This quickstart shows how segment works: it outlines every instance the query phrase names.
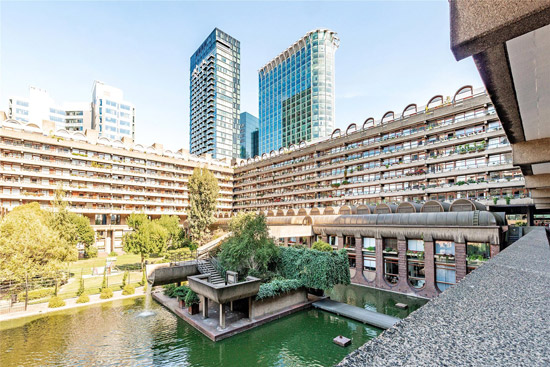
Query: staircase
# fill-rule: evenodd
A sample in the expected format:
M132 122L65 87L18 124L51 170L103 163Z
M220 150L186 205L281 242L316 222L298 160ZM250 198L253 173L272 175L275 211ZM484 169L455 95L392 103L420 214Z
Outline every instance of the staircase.
M223 277L219 274L215 267L210 260L199 260L198 265L198 269L201 274L210 274L210 278L209 282L213 284L221 284L225 285L225 281Z

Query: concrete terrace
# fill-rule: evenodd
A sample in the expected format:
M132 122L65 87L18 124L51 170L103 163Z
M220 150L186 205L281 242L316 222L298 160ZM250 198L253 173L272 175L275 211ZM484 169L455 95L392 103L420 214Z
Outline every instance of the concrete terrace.
M528 234L429 303L347 356L338 366L508 366L531 365L535 366L550 365L550 343L548 337L550 330L550 308L548 302L550 295L550 253L548 233L542 228L533 228Z

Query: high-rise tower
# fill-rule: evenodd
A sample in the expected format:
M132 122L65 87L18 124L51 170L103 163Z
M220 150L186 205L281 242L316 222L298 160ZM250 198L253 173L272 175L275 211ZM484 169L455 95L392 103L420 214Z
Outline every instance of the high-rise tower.
M235 158L239 156L239 122L240 100L240 42L219 29L215 28L192 56L190 64L190 153L198 155L209 153L215 158Z
M339 45L339 39L334 31L324 29L318 29L308 33L259 70L259 154L268 153L272 150L330 135L334 127L335 114L334 91L335 70L334 61L335 52Z

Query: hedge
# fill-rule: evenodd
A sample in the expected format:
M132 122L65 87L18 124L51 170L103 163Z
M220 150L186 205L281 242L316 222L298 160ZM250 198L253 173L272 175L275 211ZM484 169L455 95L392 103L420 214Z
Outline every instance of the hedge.
M292 291L302 287L300 280L294 279L276 279L268 283L261 284L259 291L256 297L256 300L260 300L266 298L278 296L278 295Z
M89 296L85 293L83 293L77 298L76 303L86 303L90 301Z
M61 298L57 296L54 296L50 298L48 305L49 308L56 308L65 306L65 301Z
M54 288L43 288L41 289L33 290L28 292L28 299L29 301L48 297L53 295L54 293ZM25 298L25 291L18 293L18 300L22 302Z
M108 299L113 297L113 290L110 288L104 288L101 290L100 299Z
M289 247L281 247L280 256L278 264L279 273L283 278L299 280L305 287L317 289L330 289L337 284L342 284L346 285L350 284L350 276L347 250L343 249L338 251L328 252L313 251L308 249L300 249Z
M133 285L129 284L128 284L124 286L122 293L122 295L131 295L135 293L135 289Z

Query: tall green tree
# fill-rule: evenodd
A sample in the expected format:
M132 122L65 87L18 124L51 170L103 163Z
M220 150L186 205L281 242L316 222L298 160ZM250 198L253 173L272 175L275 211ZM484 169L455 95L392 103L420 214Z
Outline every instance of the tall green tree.
M230 227L232 234L221 246L221 250L219 258L223 266L227 269L239 272L243 276L248 274L262 277L266 277L270 268L277 260L279 250L274 241L269 235L268 227L264 216L253 213L248 213L240 212L234 217L230 223Z
M77 243L84 245L84 250L87 257L92 257L91 254L92 253L91 248L95 242L95 233L92 227L91 227L89 219L81 215L75 213L71 213L71 220L76 228Z
M169 235L166 229L156 221L151 221L145 214L141 213L139 214L133 213L127 218L128 225L133 231L124 235L123 240L123 248L125 252L129 252L141 255L141 264L143 269L145 257L153 253L160 253L166 250Z
M166 229L168 234L167 243L167 248L171 249L181 248L184 237L183 230L179 223L179 217L174 215L170 216L166 215L162 215L157 221L162 227Z
M16 207L1 220L0 227L0 279L24 282L26 290L25 310L27 306L29 281L38 276L55 276L67 262L77 260L77 252L75 247L66 241L65 237L52 226L51 213L41 209L38 203L34 202Z
M212 172L205 168L195 168L189 180L188 186L190 199L189 219L188 219L190 236L193 241L201 245L207 242L210 236L209 227L215 222L214 214L217 207L217 200L219 196L219 188L218 181Z

